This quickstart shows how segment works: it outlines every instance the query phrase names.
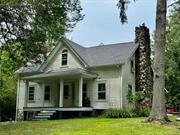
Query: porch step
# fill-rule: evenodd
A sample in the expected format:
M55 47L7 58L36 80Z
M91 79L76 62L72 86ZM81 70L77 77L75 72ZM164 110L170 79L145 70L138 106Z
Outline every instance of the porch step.
M55 113L57 111L51 110L44 110L39 112L43 113Z
M52 117L50 116L41 116L37 115L39 116L35 116L35 119L47 119Z
M55 116L56 111L52 110L42 110L44 111L40 111L33 119L34 120L44 120L53 119L54 114Z
M48 112L44 113L40 112L39 114L38 112L38 116L51 116L55 113Z
M180 117L175 119L177 120L175 121L180 121Z

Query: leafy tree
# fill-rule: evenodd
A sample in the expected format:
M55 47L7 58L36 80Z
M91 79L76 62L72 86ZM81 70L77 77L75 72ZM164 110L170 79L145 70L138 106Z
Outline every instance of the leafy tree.
M165 85L165 43L165 38L166 20L167 4L167 0L157 0L156 13L156 22L155 41L154 51L155 55L154 57L153 74L153 101L152 106L151 113L148 120L151 121L156 121L165 122L167 119L165 103L165 95L164 91ZM122 23L123 23L127 22L127 18L125 10L126 10L126 4L130 1L126 0L119 0L118 5L118 6L120 9L120 18Z
M30 60L34 59L36 61L42 60L42 53L43 55L42 49L47 46L51 46L55 44L60 36L64 35L66 32L71 31L74 26L75 26L77 22L83 19L83 15L81 13L82 8L81 8L79 0L4 0L0 2L0 35L1 49L9 51L11 50L11 45L18 42L21 46L22 51L20 52L23 57L24 58L20 61L25 63ZM10 57L13 58L13 54L10 54Z
M2 120L9 120L10 116L12 118L14 118L15 114L16 98L16 76L14 74L14 66L11 61L9 56L9 52L5 51L1 51L0 54L0 82L1 80L0 89L0 122L2 116Z
M168 93L166 93L166 96L168 104L173 105L180 103L180 91L179 93L180 85L180 37L179 39L180 31L180 0L177 1L171 5L172 10L167 22L168 22L167 25L166 39L166 44L165 61L166 61L165 65L166 77L165 75L166 87Z
M2 111L3 114L7 114L9 112L14 112L16 92L16 77L14 74L15 70L24 65L29 61L36 63L41 62L44 58L46 52L43 51L45 47L50 47L56 45L56 43L61 36L65 35L66 32L70 32L74 28L78 21L82 20L84 16L81 13L82 9L79 0L1 0L0 3L0 86L0 114L1 112L1 107L3 108ZM10 111L8 111L8 108L13 109Z

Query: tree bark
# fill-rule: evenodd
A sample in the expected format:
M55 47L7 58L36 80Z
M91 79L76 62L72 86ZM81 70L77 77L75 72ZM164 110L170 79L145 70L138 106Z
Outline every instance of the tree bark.
M2 117L1 114L2 116L1 111L1 102L0 104L0 122L2 121Z
M165 95L164 91L165 85L165 38L166 20L166 14L167 4L167 0L157 0L156 22L155 41L154 51L155 51L154 61L153 72L154 70L153 79L154 79L153 86L153 102L150 116L149 117L149 121L156 121L165 122L167 119L165 101Z

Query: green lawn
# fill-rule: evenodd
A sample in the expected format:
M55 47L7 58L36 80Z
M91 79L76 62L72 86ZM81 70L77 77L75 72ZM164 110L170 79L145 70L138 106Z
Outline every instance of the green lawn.
M82 119L71 119L65 120L39 121L23 122L13 123L5 125L0 125L0 135L180 135L180 123L178 122L165 125L148 123L143 123L144 118L138 118L116 119L94 118L90 118L84 119L86 118ZM173 116L171 119L175 119Z

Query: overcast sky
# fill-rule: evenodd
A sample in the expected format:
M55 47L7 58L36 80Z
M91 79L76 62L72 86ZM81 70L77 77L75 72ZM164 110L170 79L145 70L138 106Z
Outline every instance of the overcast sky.
M154 31L155 27L155 18L156 4L156 0L138 0L134 3L135 2L131 2L128 6L127 14L128 18L128 24L124 24L122 25L119 18L119 11L116 5L117 5L118 0L81 0L81 4L83 9L83 14L85 14L85 18L80 22L77 24L73 31L73 32L67 34L67 37L72 40L80 44L81 45L88 47L89 46L94 46L100 44L101 42L105 44L114 43L125 42L134 41L134 34L135 26L137 26L145 22L145 23L149 28L151 33Z

